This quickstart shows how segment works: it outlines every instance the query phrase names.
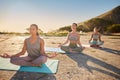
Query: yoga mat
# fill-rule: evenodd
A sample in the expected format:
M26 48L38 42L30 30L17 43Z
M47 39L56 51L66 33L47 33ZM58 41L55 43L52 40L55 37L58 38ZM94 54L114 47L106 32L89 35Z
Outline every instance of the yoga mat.
M17 70L21 67L10 63L10 59L8 58L1 58L0 56L0 69L7 70Z
M51 52L55 52L64 53L66 53L58 47L59 48L53 47L45 47L45 51ZM81 45L84 47L90 47L90 45Z
M8 58L0 58L0 69L3 70L10 70L17 71L15 70L20 71L30 72L34 72L47 73L56 73L57 72L58 64L58 60L47 60L47 62L40 67L26 66L18 66L10 63L10 59Z
M56 73L57 72L58 64L58 60L48 60L44 65L43 63L41 67L37 67L27 66L21 66L19 70L20 71L33 72L47 73Z
M58 46L58 48L52 47L45 47L45 51L51 52L55 52L64 53L66 52L62 51Z

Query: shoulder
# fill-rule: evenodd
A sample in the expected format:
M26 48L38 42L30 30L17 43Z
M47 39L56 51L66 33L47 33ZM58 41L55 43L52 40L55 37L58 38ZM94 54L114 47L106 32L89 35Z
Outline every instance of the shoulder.
M92 36L97 34L93 32L92 35Z
M23 41L26 42L30 39L28 38L27 38Z
M99 32L96 34L101 35Z
M91 37L93 37L94 33L90 33Z
M40 37L40 41L44 42L43 41L45 40L41 38Z
M24 38L24 44L27 44L29 39L30 38L26 38L25 40Z
M68 32L68 35L72 34L70 33L72 32Z
M68 32L67 36L71 35L71 32Z
M75 33L78 35L80 35L80 33L78 32Z
M93 31L92 35L96 34L94 33Z
M40 43L44 43L44 39L43 39L39 37L39 41Z

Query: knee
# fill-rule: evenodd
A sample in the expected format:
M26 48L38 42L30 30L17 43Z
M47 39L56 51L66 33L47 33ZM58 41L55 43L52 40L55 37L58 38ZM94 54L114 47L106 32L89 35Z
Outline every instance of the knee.
M97 44L99 45L103 45L104 41L102 41Z
M38 65L43 64L47 61L47 57L45 56L41 56L35 60L32 61L33 64Z
M13 64L16 62L16 57L11 57L10 59L10 63L14 63Z
M63 50L64 48L63 47L65 46L61 46L60 49Z
M61 46L60 48L62 49L60 50L67 51L68 48L65 46Z
M45 63L47 61L47 57L46 56L42 56L42 62Z

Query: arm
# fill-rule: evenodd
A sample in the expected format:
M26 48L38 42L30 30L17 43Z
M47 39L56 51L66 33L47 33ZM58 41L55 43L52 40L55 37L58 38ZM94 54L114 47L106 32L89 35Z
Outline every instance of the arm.
M23 45L22 51L14 55L10 55L6 53L0 55L0 56L4 58L17 57L25 54L26 50L26 39L24 42L24 47Z
M40 41L40 53L44 56L49 57L47 58L52 58L56 56L56 54L52 55L53 56L49 56L45 53L44 46L44 40L42 38Z
M63 44L64 45L67 44L69 41L68 36L69 38L69 34L68 32L67 38L65 42L59 45L60 48Z
M99 41L101 41L101 34L99 32Z
M89 42L92 40L93 36L93 34L92 34L90 39Z
M42 38L40 41L40 52L41 54L46 56L44 48L44 40Z
M82 47L80 40L80 35L78 33L78 42L77 42L80 47Z

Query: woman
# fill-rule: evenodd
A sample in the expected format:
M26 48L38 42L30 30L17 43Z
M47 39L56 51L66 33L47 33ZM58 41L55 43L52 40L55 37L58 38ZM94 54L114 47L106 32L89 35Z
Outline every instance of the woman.
M16 65L25 66L40 66L47 61L47 57L51 58L55 56L55 55L50 56L52 57L46 55L48 54L45 54L44 47L44 40L43 39L39 37L38 30L38 26L35 24L31 24L30 27L30 32L31 36L28 38L24 40L24 45L22 51L14 55L10 55L6 53L5 53L1 55L0 56L4 58L10 58L10 62ZM24 57L20 57L20 56L25 54L26 50L28 54L28 56Z
M96 47L97 48L98 47L99 49L100 45L101 45L105 42L103 41L101 41L101 34L97 31L99 31L99 29L95 27L93 32L89 41L91 47Z
M68 32L67 39L64 43L59 45L59 46L63 51L68 52L76 53L77 51L77 53L82 51L84 48L84 46L83 48L80 42L80 36L78 32L76 31L77 25L76 23L73 23L71 27L72 30L69 34ZM68 46L63 46L68 43L69 42L70 42ZM78 45L80 46L77 46Z

